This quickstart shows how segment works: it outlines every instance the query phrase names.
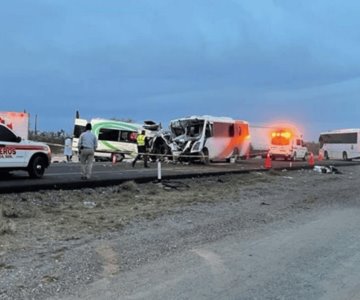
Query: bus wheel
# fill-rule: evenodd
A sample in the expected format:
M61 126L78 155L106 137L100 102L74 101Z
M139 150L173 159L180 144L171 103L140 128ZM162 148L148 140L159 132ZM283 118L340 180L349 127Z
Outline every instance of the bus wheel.
M231 157L226 159L226 162L230 163L232 158L235 162L238 160L239 156L239 150L236 148L235 147L232 153Z
M324 155L325 160L329 160L329 156L327 150L326 152L325 150Z
M206 165L208 165L210 162L208 149L206 148L205 148L201 151L200 156L201 154L201 162Z
M346 161L348 160L348 157L346 152L344 150L343 155L343 160Z

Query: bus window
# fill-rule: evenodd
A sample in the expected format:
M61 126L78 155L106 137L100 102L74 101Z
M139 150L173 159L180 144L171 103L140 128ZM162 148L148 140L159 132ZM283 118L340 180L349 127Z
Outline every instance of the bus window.
M98 137L99 140L114 141L118 141L119 139L119 135L120 131L115 129L109 129L103 128L101 129L100 129Z
M137 142L137 133L135 132L129 132L128 137L129 141L135 143Z
M215 122L213 126L213 135L216 137L229 137L230 131L230 124L226 123Z
M234 137L235 133L235 129L234 124L231 124L229 127L229 137Z
M134 132L128 131L121 131L120 134L120 141L123 142L132 142L136 141L136 134ZM132 136L132 134L135 134L135 136Z

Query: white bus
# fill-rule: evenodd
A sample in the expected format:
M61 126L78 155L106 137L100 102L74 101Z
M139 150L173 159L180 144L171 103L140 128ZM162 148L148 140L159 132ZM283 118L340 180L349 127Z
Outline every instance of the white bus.
M245 156L249 145L249 127L247 122L224 117L202 116L192 116L189 117L172 120L170 124L170 128L173 135L171 146L172 154L182 160L199 160L206 164L212 161L217 161L224 160L228 161L232 158L234 161L240 157Z
M335 130L321 133L319 139L320 146L320 150L319 154L322 154L325 159L338 159L349 160L357 158L360 158L360 129L343 129L339 130Z

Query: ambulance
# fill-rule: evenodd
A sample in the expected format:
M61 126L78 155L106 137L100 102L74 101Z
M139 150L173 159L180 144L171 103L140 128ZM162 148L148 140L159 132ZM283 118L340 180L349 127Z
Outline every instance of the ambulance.
M270 147L269 151L270 157L274 160L278 158L281 158L285 160L306 160L308 154L308 150L304 143L302 136L298 133L296 129L290 128L276 128L271 131L270 141Z
M8 126L0 122L0 173L7 173L11 171L22 170L27 171L31 178L40 178L44 175L45 169L51 164L51 151L49 146L45 144L24 139L19 136Z
M5 125L9 128L13 130L16 135L19 136L24 139L28 139L29 127L29 114L25 112L0 112L0 124L4 124Z

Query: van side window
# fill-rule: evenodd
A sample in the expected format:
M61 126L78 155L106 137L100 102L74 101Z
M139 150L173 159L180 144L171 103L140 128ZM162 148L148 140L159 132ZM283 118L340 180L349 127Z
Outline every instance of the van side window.
M131 143L136 142L136 137L133 135L136 133L129 131L121 131L120 134L120 141L122 142L126 142Z
M120 131L119 130L111 129L101 128L103 129L100 129L98 137L99 140L116 141L120 140L119 139L119 135Z

